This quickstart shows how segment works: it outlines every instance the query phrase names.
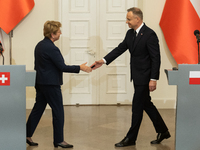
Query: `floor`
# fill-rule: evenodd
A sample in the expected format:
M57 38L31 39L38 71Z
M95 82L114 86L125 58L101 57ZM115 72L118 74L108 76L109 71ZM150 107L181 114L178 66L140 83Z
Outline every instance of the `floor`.
M157 145L151 145L150 141L155 140L157 135L152 124L152 123L145 112L142 123L140 129L137 141L135 146L131 146L122 148L115 148L114 144L122 140L127 132L130 126L131 116L131 106L74 106L64 106L65 112L65 120L64 131L65 141L69 143L74 145L73 150L175 150L174 142L175 144L175 115L176 111L173 109L160 109L159 111L166 123L169 129L171 136L171 138L162 141L162 143ZM32 138L34 141L39 143L39 146L33 147L27 145L27 150L52 150L63 149L61 148L54 148L53 143L52 121L51 110L47 109L44 114ZM26 110L27 118L31 110Z

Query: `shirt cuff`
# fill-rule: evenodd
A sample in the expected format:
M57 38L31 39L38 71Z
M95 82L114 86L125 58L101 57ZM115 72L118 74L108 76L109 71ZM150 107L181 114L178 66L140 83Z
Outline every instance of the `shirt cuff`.
M155 79L150 79L150 80L154 81L158 81Z
M106 63L106 61L103 57L102 59L104 62L105 65Z

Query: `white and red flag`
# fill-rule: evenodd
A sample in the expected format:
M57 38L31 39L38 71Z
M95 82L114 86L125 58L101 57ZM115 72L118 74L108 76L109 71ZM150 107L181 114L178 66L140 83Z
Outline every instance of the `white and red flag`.
M159 23L164 35L166 42L171 53L174 58L178 64L184 64L182 63L191 64L197 64L198 62L198 47L196 38L194 34L195 29L196 30L200 30L200 0L166 0L166 1L163 12L161 18L160 23Z
M10 72L0 72L0 86L10 86Z
M190 71L189 74L189 84L200 84L200 71Z

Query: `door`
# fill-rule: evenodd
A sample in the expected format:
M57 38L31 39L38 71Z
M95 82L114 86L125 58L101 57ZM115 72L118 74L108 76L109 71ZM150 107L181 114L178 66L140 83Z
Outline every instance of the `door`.
M105 65L101 68L99 81L100 80L99 87L100 85L100 104L115 104L119 103L123 104L127 104L131 103L133 94L133 85L130 81L130 56L128 50L120 56L109 65ZM100 39L101 37L100 46L100 56L103 57L117 46L124 38L127 30L129 29L126 23L126 19L127 9L134 6L136 2L133 0L101 0L100 5Z
M60 0L60 20L62 24L61 50L67 64L75 65L79 65L87 61L89 66L96 60L100 59L119 44L123 39L128 29L126 22L126 17L127 9L138 4L136 0ZM133 88L132 83L130 83L130 66L129 64L130 58L128 51L127 51L108 66L105 65L89 74L82 72L79 74L72 74L64 73L64 83L62 87L63 99L64 104L111 104L122 103L126 104L131 102L132 98Z
M95 61L95 54L97 42L97 31L96 22L97 18L96 17L97 11L96 7L98 6L95 0L60 0L61 14L62 32L61 41L61 45L62 53L64 57L66 64L73 65L79 65L86 62L90 65ZM96 77L94 72L89 74L81 71L79 74L74 74L64 73L63 79L64 83L62 87L63 99L64 104L97 104L96 92Z

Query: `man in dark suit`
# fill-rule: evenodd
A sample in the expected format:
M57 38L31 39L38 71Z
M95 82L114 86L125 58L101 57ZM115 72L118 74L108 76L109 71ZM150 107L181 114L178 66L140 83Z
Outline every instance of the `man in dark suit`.
M158 39L156 34L153 30L146 26L143 22L143 12L138 8L134 7L127 10L127 20L126 22L130 28L127 32L124 40L114 49L101 60L97 61L91 66L93 70L100 67L104 64L108 65L119 56L124 53L128 48L130 53L131 59L130 57L131 71L131 80L133 80L134 86L135 91L132 103L132 121L131 126L127 134L124 139L120 142L115 144L116 147L122 147L131 145L135 145L140 125L142 120L143 114L143 109L147 113L153 123L155 129L158 134L157 139L151 142L151 144L159 144L162 140L171 137L167 127L164 122L157 109L151 101L150 93L156 89L157 80L159 79L160 59L160 52Z
M27 137L26 142L31 146L36 146L39 144L32 141L32 136L36 128L45 109L48 103L52 110L53 124L53 132L54 140L53 138L54 147L70 148L74 145L69 144L64 141L64 136L63 132L64 124L64 112L62 96L61 87L63 83L63 72L72 73L78 73L82 70L88 73L92 71L91 67L86 66L86 63L79 65L66 65L63 57L58 47L54 46L54 42L58 40L60 36L61 32L60 28L62 23L55 21L47 21L44 25L43 33L45 38L36 45L35 50L35 59L36 81L35 85L36 93L36 102L27 121Z

